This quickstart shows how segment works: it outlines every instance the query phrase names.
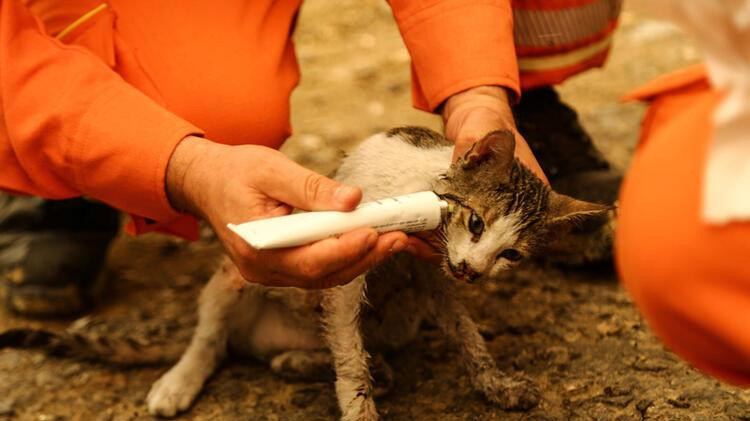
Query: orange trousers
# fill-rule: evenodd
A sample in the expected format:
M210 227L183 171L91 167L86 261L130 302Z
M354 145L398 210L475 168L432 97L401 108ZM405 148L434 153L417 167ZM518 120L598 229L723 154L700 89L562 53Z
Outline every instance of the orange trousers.
M616 243L616 257L621 278L653 330L671 349L705 372L734 383L750 385L750 228L750 224L737 222L724 226L712 226L702 222L700 215L702 178L712 131L711 117L722 95L709 88L703 68L697 67L659 80L637 93L633 97L650 100L651 104L644 121L642 135L621 192L620 213Z

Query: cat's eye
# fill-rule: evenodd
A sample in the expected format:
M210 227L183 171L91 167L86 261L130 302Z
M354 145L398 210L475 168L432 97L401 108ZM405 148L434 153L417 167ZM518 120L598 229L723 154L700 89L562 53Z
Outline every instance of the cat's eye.
M521 260L523 256L522 255L518 250L514 249L505 249L500 253L498 254L498 258L504 258L512 262L515 262Z
M482 219L473 211L469 219L468 225L469 231L473 234L478 236L481 235L484 229L484 223Z

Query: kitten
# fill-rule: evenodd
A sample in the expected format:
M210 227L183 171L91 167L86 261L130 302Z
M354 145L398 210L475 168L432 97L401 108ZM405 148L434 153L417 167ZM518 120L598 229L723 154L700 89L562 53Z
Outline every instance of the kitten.
M502 409L526 409L535 406L541 397L538 388L520 375L511 376L498 370L476 326L459 297L458 284L491 280L526 258L559 251L571 252L572 240L582 232L602 231L598 237L611 242L607 207L579 201L553 192L513 157L515 142L510 132L494 132L485 137L455 163L451 164L453 145L439 134L427 129L404 126L366 139L344 160L336 176L339 181L363 188L365 201L432 189L453 206L433 238L442 255L441 266L421 261L403 252L344 286L318 291L268 287L244 282L228 257L204 288L199 298L199 322L190 344L178 362L152 386L146 400L149 413L169 417L188 409L206 381L229 351L269 361L272 372L291 378L317 378L334 368L335 388L343 420L373 421L378 419L370 370L370 350L398 349L416 337L422 320L431 320L455 343L474 388ZM130 343L126 353L78 335L65 344L63 337L15 333L0 335L0 349L5 341L69 351L71 346L96 348L100 354L108 347L106 359L130 363L138 361ZM152 349L141 356L147 361L159 361L158 351Z
M452 144L436 132L407 126L368 138L344 160L335 178L342 182L363 187L365 201L431 189L454 205L439 231L443 256L441 268L401 253L344 286L322 291L273 288L248 283L241 292L231 289L240 275L228 259L201 293L198 325L192 342L178 363L154 384L146 399L150 413L169 417L188 408L206 380L229 349L269 361L273 372L292 377L305 377L332 364L336 375L335 388L343 420L378 420L374 401L368 350L401 347L414 338L423 319L430 319L457 345L473 386L489 400L504 409L533 407L539 400L539 391L529 380L499 372L476 326L458 297L457 283L490 280L521 261L542 251L551 238L560 238L587 220L603 221L607 207L580 202L553 192L513 157L515 142L510 132L494 132L476 144L466 155L451 166Z

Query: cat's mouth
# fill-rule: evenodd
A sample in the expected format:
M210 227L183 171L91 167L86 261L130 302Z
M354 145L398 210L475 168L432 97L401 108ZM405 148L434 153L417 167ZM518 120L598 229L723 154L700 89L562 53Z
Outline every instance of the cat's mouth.
M464 260L457 265L455 265L448 259L445 261L449 274L456 280L460 282L465 282L471 284L475 283L481 279L482 274L473 270Z

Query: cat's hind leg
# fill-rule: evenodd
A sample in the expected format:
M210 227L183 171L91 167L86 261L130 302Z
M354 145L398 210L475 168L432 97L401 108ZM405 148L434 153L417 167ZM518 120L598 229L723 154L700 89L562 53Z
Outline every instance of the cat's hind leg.
M470 377L474 389L483 394L488 400L504 409L530 409L536 406L540 400L540 391L534 383L526 378L509 376L498 369L493 358L487 349L485 341L467 310L461 301L455 288L449 281L437 275L430 292L429 307L431 315L441 330L458 346L461 357Z
M379 419L373 397L373 389L371 377L368 365L369 355L364 346L360 320L360 313L361 307L365 301L365 277L362 275L346 285L330 289L325 291L323 300L325 336L333 357L336 380L335 385L337 397L342 414L341 421L375 421Z
M199 321L190 344L177 364L153 384L146 398L146 402L149 413L160 416L171 417L188 408L200 391L205 381L213 372L226 355L229 326L228 316L240 298L244 281L230 259L226 259L202 291L199 300Z
M333 369L333 361L331 353L327 350L290 350L282 353L273 357L270 362L271 371L280 377L290 380L299 381L332 381L336 378Z

